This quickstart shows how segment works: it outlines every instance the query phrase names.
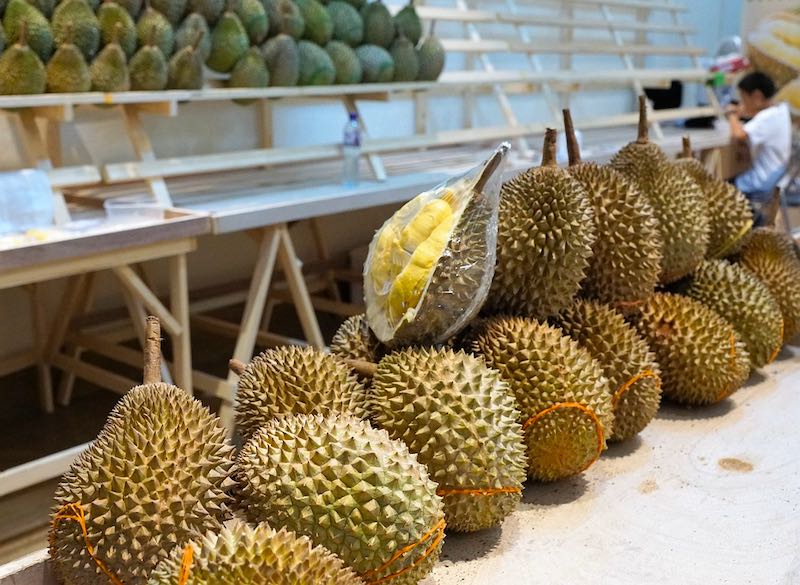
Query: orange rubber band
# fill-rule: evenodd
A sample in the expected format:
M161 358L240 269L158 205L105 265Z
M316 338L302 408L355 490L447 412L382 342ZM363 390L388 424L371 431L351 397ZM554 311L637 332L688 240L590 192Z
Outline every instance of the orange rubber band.
M54 533L61 520L69 519L78 522L82 532L86 549L90 557L100 569L109 579L112 585L123 585L122 581L117 578L103 562L95 554L95 550L89 540L86 524L85 512L82 506L78 504L71 503L64 506L54 515L52 522L52 528Z
M184 550L178 578L178 585L186 585L190 576L193 560L194 548L189 543Z
M643 300L638 300L634 301L618 301L614 304L618 307L624 310L629 309L634 309L641 305L646 301Z
M501 494L520 493L522 488L512 487L502 487L500 488L439 488L436 492L438 496L457 495L479 495L484 496Z
M562 403L557 403L528 418L522 426L523 431L543 417L556 410L566 408L577 408L590 417L594 423L598 440L597 445L597 452L593 458L583 467L578 472L584 471L600 458L604 445L604 430L602 425L597 416L593 410L583 405L576 402L566 402Z
M415 567L426 559L433 552L444 537L445 520L441 519L427 532L417 541L397 551L387 562L376 568L368 571L361 575L368 585L376 585L404 574ZM425 542L434 535L436 536L431 544L420 557L408 566L396 572L372 581L366 581L369 576L383 571L393 564L404 555Z
M660 378L656 373L650 370L643 370L643 371L635 375L619 387L614 393L612 397L612 405L615 410L618 402L621 399L622 395L626 392L638 381L645 378L657 378L657 383L660 387Z
M783 345L784 329L784 320L785 319L781 318L780 325L780 332L778 345L770 357L767 362L768 364L773 362L777 357L781 350Z

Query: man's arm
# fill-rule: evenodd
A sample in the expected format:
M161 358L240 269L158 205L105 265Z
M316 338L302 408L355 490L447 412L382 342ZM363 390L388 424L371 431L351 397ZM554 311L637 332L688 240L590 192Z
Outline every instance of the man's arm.
M738 109L730 109L726 111L726 117L730 127L731 137L734 140L740 142L747 142L748 136L740 119Z

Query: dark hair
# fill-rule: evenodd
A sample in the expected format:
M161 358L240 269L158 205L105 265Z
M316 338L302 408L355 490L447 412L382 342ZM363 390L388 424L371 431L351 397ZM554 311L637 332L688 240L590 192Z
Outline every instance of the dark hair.
M770 99L776 94L776 88L772 78L761 72L753 72L746 75L739 81L738 86L739 90L751 94L757 90L761 92L766 99Z

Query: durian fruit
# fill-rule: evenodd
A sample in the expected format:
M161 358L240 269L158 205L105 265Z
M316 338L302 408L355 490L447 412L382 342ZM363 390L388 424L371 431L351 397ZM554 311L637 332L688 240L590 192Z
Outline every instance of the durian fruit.
M610 166L633 182L650 202L659 224L662 243L662 260L660 281L665 284L679 280L694 271L704 259L708 246L709 234L708 213L703 192L685 171L671 163L659 147L648 140L647 106L645 95L639 97L640 116L638 138L621 149L611 160Z
M298 82L300 73L300 57L297 44L292 37L286 34L279 34L262 45L262 52L268 69L270 73L270 86L296 86Z
M211 48L211 32L205 19L200 13L190 13L184 20L176 32L175 39L175 52L177 53L183 48L194 45L199 34L199 40L196 46L196 50L199 56L201 63L204 63L210 54Z
M419 65L418 81L434 81L438 79L445 66L446 55L444 47L439 39L434 34L435 20L431 25L429 34L425 37L417 47L417 54Z
M128 58L130 59L136 52L138 41L136 26L128 11L119 4L113 0L104 0L96 13L99 24L102 44L110 43L115 31L116 26L119 22L122 28L118 37L118 42Z
M750 373L750 358L743 343L731 324L710 308L688 297L667 293L657 293L649 299L635 319L636 328L645 339L654 353L661 370L663 396L673 401L689 405L703 405L715 403L728 397L744 383Z
M345 1L335 0L327 4L326 8L333 24L333 29L332 38L345 43L352 47L356 47L362 43L364 32L364 23L358 11Z
M166 88L168 80L168 64L162 52L154 43L154 39L152 37L149 42L140 48L129 62L128 67L130 79L131 89L135 91L157 91Z
M400 208L376 233L372 240L364 267L364 287L367 320L371 329L380 341L388 345L435 344L444 342L466 326L481 308L488 292L495 264L497 201L497 184L500 180L502 164L510 147L509 143L502 143L487 161L460 178L420 194Z
M51 563L60 582L66 585L106 585L110 582L131 584L144 583L155 566L176 548L207 531L218 531L231 514L232 499L228 492L232 488L233 448L226 440L226 431L206 407L179 388L160 382L160 333L156 318L148 318L144 384L129 391L114 408L99 435L74 463L62 479L56 491L53 521L49 539Z
M88 66L79 49L70 43L63 43L56 51L46 66L47 91L53 93L69 93L86 92L91 89L91 78Z
M251 526L238 519L234 519L217 532L208 532L201 538L196 538L190 542L192 554L186 585L294 585L298 584L319 585L363 585L362 581L335 556L323 547L315 546L306 536L299 536L283 528L277 532L264 523ZM177 547L171 555L157 566L147 585L173 585L184 582L180 581L185 552Z
M333 355L342 359L348 359L376 363L380 360L385 352L381 344L370 328L365 314L359 314L350 317L343 322L335 333L330 344L330 350Z
M732 184L715 178L707 171L701 162L693 158L689 136L683 136L683 151L675 164L686 172L697 184L703 192L708 213L709 231L709 240L707 254L707 258L720 258L731 255L739 249L744 237L753 225L752 213L746 197Z
M356 84L361 81L363 73L360 62L354 50L348 45L342 42L333 40L328 43L325 48L334 65L336 73L335 82L338 84Z
M45 92L46 84L46 72L45 67L37 54L27 45L27 28L24 22L20 25L16 42L3 52L0 56L0 94L9 95L37 94Z
M202 89L204 82L204 76L203 61L200 47L203 37L200 31L196 35L193 44L182 48L175 53L170 60L168 66L168 80L167 87L170 89L178 89L191 90Z
M0 27L0 54L6 47L6 40L4 30L1 25Z
M177 27L181 21L186 12L187 4L187 0L149 0L151 6L165 17L169 22L172 27Z
M100 52L90 66L90 72L92 80L92 90L104 92L122 92L130 90L130 79L125 54L116 39L121 29L121 24L116 25L114 38Z
M126 10L135 21L141 12L141 9L143 4L143 0L115 0L118 4Z
M542 318L555 314L568 305L579 289L589 264L595 239L594 215L588 195L582 186L569 172L556 166L556 131L548 128L544 141L542 166L525 171L504 184L502 188L499 213L496 270L487 304L496 312Z
M403 36L409 40L413 46L417 44L422 36L422 24L414 6L414 0L410 0L394 17L395 24L398 35Z
M28 0L30 4L39 10L45 18L50 18L53 12L56 5L56 0ZM4 1L0 7L0 12L5 9L5 3Z
M593 252L581 288L583 295L612 305L623 312L632 310L652 294L658 282L661 259L661 238L657 221L652 208L647 200L631 182L609 167L582 161L569 110L564 110L563 115L569 155L569 173L583 188L593 209L596 239L592 248Z
M416 50L412 42L404 36L400 35L392 44L390 48L390 54L394 63L394 72L393 81L400 82L411 82L417 79L419 72L419 61Z
M323 49L310 41L303 40L298 42L299 66L299 70L298 85L304 86L319 85L330 85L335 81L336 73L334 64L327 52Z
M495 317L478 324L473 332L472 350L484 357L488 366L497 369L510 386L516 398L528 453L528 476L536 480L553 481L579 473L594 463L606 447L606 439L613 434L613 404L609 385L600 365L587 350L557 328L531 319L512 317Z
M291 414L313 414L348 413L360 418L368 417L367 393L365 389L344 363L337 358L312 347L283 346L269 349L255 357L244 369L240 376L236 397L235 414L236 426L244 437L252 436L259 428L274 418Z
M783 340L787 341L800 332L800 260L795 256L790 238L781 234L770 228L757 228L747 237L738 262L765 284L780 307L783 318Z
M229 72L247 51L250 45L247 32L237 14L229 7L218 21L211 35L211 50L206 63L212 70L225 73Z
M648 425L658 411L661 395L661 381L659 367L647 344L632 326L626 322L622 315L609 306L596 301L579 300L560 313L556 321L560 328L580 345L587 350L602 368L611 389L614 415L613 433L607 438L611 441L623 441L636 435Z
M723 260L712 260L704 262L692 276L686 289L685 294L711 308L732 325L745 345L749 356L752 368L757 369L772 361L780 350L783 342L783 318L779 306L766 286L746 269Z
M45 16L36 8L25 0L9 0L3 15L3 26L7 47L19 43L23 23L26 31L26 45L36 53L42 62L46 62L50 57L53 51L54 43L50 24Z
M239 0L238 6L236 12L240 19L249 37L251 44L257 45L264 41L267 35L269 28L268 18L264 7L261 0Z
M389 52L385 49L379 46L370 44L366 44L356 48L355 52L360 62L363 73L363 81L366 83L384 83L392 81L394 77L394 62Z
M391 439L385 431L372 428L368 423L348 415L313 416L299 415L273 420L260 429L241 449L238 461L242 505L247 518L254 522L266 521L275 528L283 527L305 536L337 555L367 583L393 585L409 585L417 583L432 570L440 552L444 526L442 503L425 468L401 441Z
M187 13L196 13L203 17L208 26L215 24L225 9L226 5L225 0L188 0L187 7Z
M143 45L153 40L167 59L173 54L175 43L175 37L173 28L167 19L158 11L148 4L137 22L137 34L140 45Z
M56 45L68 42L75 45L80 49L87 60L93 59L99 48L101 38L100 23L86 0L63 0L56 8L53 14L51 24ZM116 36L118 44L122 42L123 37L121 33Z
M497 525L514 510L521 497L521 488L526 476L525 447L514 396L497 371L487 367L482 359L460 351L408 348L385 357L378 365L372 386L372 410L375 422L393 438L403 441L427 468L432 480L438 484L437 494L443 498L445 517L449 530L472 532Z
M231 72L228 84L230 88L264 88L269 86L269 74L263 57L261 51L258 47L251 47L245 54L236 64ZM234 102L240 105L247 105L253 103L255 99L235 99Z
M765 72L780 86L784 85L797 77L800 70L800 49L798 41L800 34L800 17L793 9L780 12L775 11L763 18L753 30L747 35L747 55L750 61L757 70Z
M298 7L290 0L264 0L270 26L269 37L285 34L296 40L302 39L305 29L305 23L302 15Z
M396 34L394 21L389 10L381 0L374 0L365 4L360 11L364 26L364 44L376 45L387 50L394 39Z
M293 0L299 9L301 15L305 24L303 34L303 38L312 42L321 47L326 45L332 37L333 31L333 23L330 16L322 3L317 0Z

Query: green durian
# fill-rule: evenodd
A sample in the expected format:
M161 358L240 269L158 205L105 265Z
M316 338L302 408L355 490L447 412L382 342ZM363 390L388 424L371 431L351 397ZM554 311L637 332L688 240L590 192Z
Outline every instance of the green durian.
M168 69L168 89L175 89L194 90L201 89L204 84L204 70L199 45L203 36L199 33L197 33L193 44L184 47L175 53L169 62Z
M366 83L383 83L392 81L394 74L395 68L393 60L389 52L379 46L370 44L366 44L356 48L355 52L360 62L363 73L363 81Z
M54 10L57 3L56 0L27 0L28 2L39 10L45 18L51 18Z
M268 69L270 73L270 85L275 86L296 86L299 80L300 68L300 58L297 44L291 36L284 34L280 34L266 41L262 47L262 52Z
M390 54L394 62L394 73L393 80L397 82L411 82L417 79L419 72L419 61L416 50L412 42L401 34L392 44L390 50Z
M176 53L186 47L194 45L198 35L200 35L199 41L196 45L196 49L200 57L201 62L204 63L210 54L211 48L211 32L205 19L198 13L192 13L186 17L181 25L178 29L175 36L175 49Z
M228 82L228 86L234 88L261 88L269 86L269 73L259 47L251 47L237 63L231 72L230 77ZM245 105L253 103L254 99L236 99L235 102L241 105Z
M68 41L80 49L86 60L92 59L100 48L101 35L99 22L92 9L85 0L63 0L56 8L53 14L52 23L53 34L56 46ZM117 36L117 41L121 43L124 31Z
M234 11L228 9L222 16L217 23L211 34L211 51L206 63L212 69L219 72L229 72L247 51L249 47L249 39L246 31L241 21Z
M240 0L236 12L240 19L249 37L251 44L257 45L264 41L267 35L269 28L268 16L263 5L260 0Z
M112 41L103 48L90 66L90 72L92 80L92 90L104 92L122 92L130 90L130 80L125 53L117 42L115 35ZM121 25L117 24L114 31L120 31Z
M129 59L136 53L138 42L136 26L128 11L114 0L104 0L97 12L97 17L100 27L102 43L107 44L111 41L117 22L122 26L117 40Z
M349 45L339 41L330 41L325 48L333 63L336 71L335 83L340 84L356 84L360 82L363 74L360 62L355 52Z
M130 61L128 65L131 87L135 91L153 91L166 89L168 79L168 68L167 61L158 46L152 41L141 47Z
M293 0L299 9L305 24L303 35L304 39L314 42L317 46L324 47L330 40L333 33L333 23L325 7L317 0Z
M205 20L208 26L215 24L225 9L226 5L225 0L188 0L187 7L187 13L196 13L202 16Z
M414 6L414 0L409 0L408 4L401 9L394 17L394 21L398 34L406 37L414 46L418 43L422 36L422 24Z
M282 34L286 34L296 40L302 39L305 28L305 23L299 8L290 0L264 0L268 18L268 22L270 27L269 36L272 37Z
M158 46L165 58L169 58L173 54L175 43L175 34L171 24L162 14L151 6L147 5L144 11L139 18L137 25L137 33L139 44L142 45L151 41Z
M186 12L187 6L187 0L149 0L150 6L156 10L165 17L172 27L177 27Z
M53 93L69 93L86 92L91 89L91 78L88 65L79 49L70 43L60 45L46 66L47 86L47 91Z
M115 0L119 5L127 11L134 21L136 20L141 12L143 0Z
M39 10L24 0L9 0L8 4L3 15L3 23L6 45L11 46L18 43L23 22L26 30L26 45L34 51L42 62L49 60L54 48L53 34L49 22Z
M434 34L435 22L431 24L430 32L428 36L424 38L417 48L417 55L419 63L419 68L418 81L436 81L441 74L445 66L446 56L444 48L440 40Z
M27 43L27 28L26 23L22 22L19 27L16 42L5 50L0 57L0 94L7 95L19 95L44 93L46 86L46 74L44 65L37 54Z
M348 3L344 1L337 0L329 3L326 8L333 24L333 29L332 38L347 44L352 47L356 47L361 44L364 34L364 24L359 12Z
M319 47L312 42L303 40L298 42L299 60L299 74L298 85L304 86L315 85L330 85L334 83L336 75L336 71L333 62L325 50Z
M387 7L379 0L375 0L364 5L361 9L361 16L363 21L364 33L364 44L371 45L376 45L387 50L394 39L396 34L394 21Z

